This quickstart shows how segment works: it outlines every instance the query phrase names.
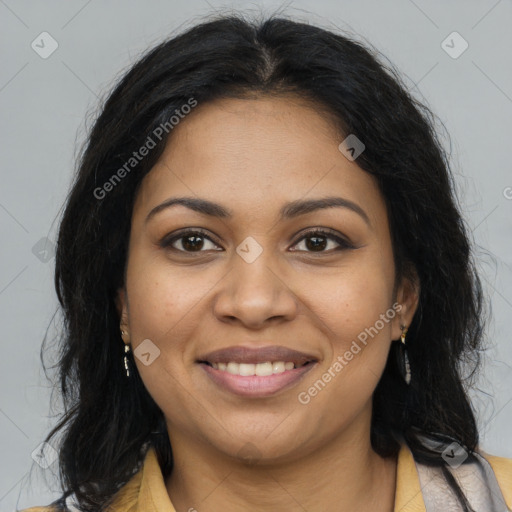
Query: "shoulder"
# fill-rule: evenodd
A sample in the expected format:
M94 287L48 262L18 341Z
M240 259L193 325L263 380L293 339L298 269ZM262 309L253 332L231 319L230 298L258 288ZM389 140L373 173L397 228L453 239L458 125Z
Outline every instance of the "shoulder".
M504 476L508 476L510 478L512 475L512 458L507 458L489 454L484 452L481 453L486 459L492 465L496 472Z
M512 459L488 454L484 452L481 453L491 466L495 475L503 495L506 501L508 506L512 506Z
M459 510L460 506L459 499L454 491L458 488L475 510L512 510L512 459L491 455L477 448L471 459L459 461L447 461L446 466L427 464L417 461L415 463L420 485L424 506L428 510ZM447 480L446 470L455 481L451 483Z

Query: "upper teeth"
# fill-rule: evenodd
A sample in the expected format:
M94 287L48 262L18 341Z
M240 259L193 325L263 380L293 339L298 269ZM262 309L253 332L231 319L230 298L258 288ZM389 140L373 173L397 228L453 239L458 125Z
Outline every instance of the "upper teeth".
M260 376L267 376L278 373L281 373L287 370L292 370L295 366L293 362L288 362L278 361L276 362L267 362L254 364L246 363L229 362L227 363L211 363L213 368L236 375L247 376L251 376L255 375Z

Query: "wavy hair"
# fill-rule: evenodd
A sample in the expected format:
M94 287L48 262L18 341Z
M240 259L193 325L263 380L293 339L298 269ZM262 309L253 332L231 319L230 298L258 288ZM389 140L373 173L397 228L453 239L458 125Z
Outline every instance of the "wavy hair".
M122 365L123 349L115 300L117 289L123 285L133 204L140 182L162 155L166 136L102 199L94 191L108 182L153 133L193 97L200 104L220 98L298 95L320 107L334 122L342 135L355 134L367 147L356 160L361 169L375 177L388 209L397 279L416 274L421 284L418 309L408 332L408 350L413 377L409 387L400 375L399 344L393 341L385 370L373 396L371 439L374 450L382 456L396 456L401 443L406 442L419 462L445 467L440 452L424 439L437 439L442 447L454 439L471 454L478 448L478 430L467 390L478 366L483 329L482 290L472 256L468 230L460 213L449 160L435 129L436 119L429 108L414 98L393 66L383 62L376 51L347 36L278 15L254 22L237 13L215 17L196 25L148 50L121 78L103 104L77 162L77 171L60 221L56 257L55 287L63 315L62 332L59 336L58 381L64 411L46 441L59 434L59 476L63 494L59 504L71 493L83 511L104 510L114 495L139 468L149 445L154 446L165 478L172 470L174 459L162 412L156 405L136 371L126 380ZM469 506L453 478L449 480L467 511ZM473 370L465 375L468 363Z

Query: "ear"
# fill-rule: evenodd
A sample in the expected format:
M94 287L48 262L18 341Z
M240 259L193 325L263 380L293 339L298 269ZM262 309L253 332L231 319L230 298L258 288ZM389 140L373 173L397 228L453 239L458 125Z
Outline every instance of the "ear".
M404 325L408 328L412 322L413 318L418 306L420 293L420 282L416 270L412 269L408 277L403 277L398 287L396 294L396 301L401 307L396 309L397 314L393 320L392 327L392 339L396 340L400 338L402 331L399 326Z
M126 291L124 287L118 289L117 294L115 301L116 306L120 319L120 328L127 332L128 332L128 322L129 318Z

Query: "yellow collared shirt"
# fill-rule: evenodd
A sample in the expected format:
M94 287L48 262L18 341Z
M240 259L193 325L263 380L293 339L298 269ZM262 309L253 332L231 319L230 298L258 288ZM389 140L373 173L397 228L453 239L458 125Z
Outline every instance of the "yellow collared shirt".
M150 447L147 453L142 468L118 492L108 511L114 512L176 512L167 492L164 480L154 448ZM406 445L402 445L398 456L397 481L394 512L426 512L418 471L410 449ZM508 508L512 510L512 459L508 459L485 454L485 458L489 463L493 470ZM53 512L53 507L35 507L27 509L21 512ZM490 511L477 511L481 512L492 512Z

